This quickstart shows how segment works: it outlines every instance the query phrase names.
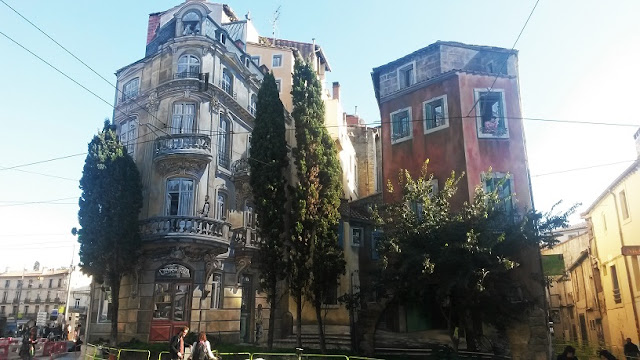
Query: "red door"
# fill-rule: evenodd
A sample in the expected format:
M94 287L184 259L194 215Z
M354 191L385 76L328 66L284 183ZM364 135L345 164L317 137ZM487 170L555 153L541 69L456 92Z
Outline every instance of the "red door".
M155 282L153 318L151 324L149 341L154 342L166 342L174 335L180 331L182 327L188 326L190 310L190 293L191 283L177 282L174 281L170 282Z

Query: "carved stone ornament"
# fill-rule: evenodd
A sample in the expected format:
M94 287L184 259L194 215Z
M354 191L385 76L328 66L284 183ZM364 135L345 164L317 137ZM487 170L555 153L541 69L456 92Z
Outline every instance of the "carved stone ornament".
M216 95L214 94L211 99L210 101L209 108L211 113L219 112L221 104L220 101Z
M144 260L142 260L137 262L136 263L133 270L131 274L132 283L131 287L131 291L130 295L133 300L137 297L139 289L139 281L140 273L143 267Z
M199 178L202 176L207 165L208 161L204 161L199 159L179 158L174 158L172 159L164 159L156 164L156 168L159 174L165 176L171 174L190 175Z
M244 271L250 267L251 265L251 257L249 256L239 256L241 257L236 257L236 286L240 286L241 282L241 277Z
M203 258L205 266L205 275L203 279L203 284L201 284L202 292L202 298L208 297L209 292L205 288L207 283L209 283L214 271L222 269L222 261L216 258L216 255L212 253L206 253Z
M149 96L147 100L146 109L151 112L154 112L158 110L159 103L157 91L153 91Z
M186 98L190 98L191 96L191 91L188 89L184 91L184 97Z

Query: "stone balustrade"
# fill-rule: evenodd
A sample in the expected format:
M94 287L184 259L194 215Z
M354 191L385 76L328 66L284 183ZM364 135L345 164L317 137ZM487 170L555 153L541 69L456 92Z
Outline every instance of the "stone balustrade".
M191 237L203 240L220 241L228 243L229 229L229 224L223 221L205 217L183 216L162 216L151 218L141 221L140 229L143 239L148 240L156 238L187 238Z
M211 137L204 134L171 134L173 135L163 136L155 140L155 149L154 156L156 157L164 155L170 155L184 153L194 153L211 157Z
M237 248L253 250L258 248L260 243L260 238L256 230L251 228L245 227L233 229L232 234L232 240L234 244Z

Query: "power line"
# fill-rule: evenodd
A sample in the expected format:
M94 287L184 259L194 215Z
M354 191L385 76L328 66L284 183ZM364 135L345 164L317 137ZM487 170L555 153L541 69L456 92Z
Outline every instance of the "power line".
M520 38L529 22L534 12L537 7L540 0L536 0L534 6L529 14L514 43L511 49L513 51ZM497 75L496 75L492 84L488 90L489 94L497 81L499 74L502 70L507 64L510 56L507 56L501 68ZM470 115L477 105L480 99L478 97L467 115Z
M55 161L65 159L79 156L86 155L86 151L85 153L80 153L69 155L39 161L28 163L10 166L11 167L6 167L0 168L0 171L6 170L10 170L18 168L23 167L39 164Z
M628 160L609 163L589 166L585 167L569 169L545 173L540 174L532 175L532 177L540 177L544 176L560 174L570 172L586 170L596 168L609 166L628 163L635 161L637 160L635 159L631 160Z
M38 172L25 170L21 169L9 169L11 170L26 173L38 175L52 178L56 178L58 179L72 181L76 182L79 180L55 175L42 173ZM4 170L7 168L0 166L0 170Z
M4 207L19 206L25 205L38 204L55 203L59 201L61 201L73 199L77 199L78 197L76 196L74 197L62 198L58 199L46 200L38 201L20 202L12 204L2 205L0 205L0 207ZM58 204L64 204L62 203L57 203ZM69 204L70 203L63 203L65 204Z

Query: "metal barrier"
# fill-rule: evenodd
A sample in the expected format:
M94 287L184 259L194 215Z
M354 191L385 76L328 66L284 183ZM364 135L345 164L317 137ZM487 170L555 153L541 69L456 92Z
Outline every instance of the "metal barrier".
M170 354L170 352L166 351L161 351L158 355L158 360L162 360L162 355L166 354Z
M146 354L146 360L150 360L151 353L149 350L135 349L119 349L117 355L117 360L122 360L120 359L129 360L144 360L144 354ZM140 356L136 356L136 354L141 354Z

